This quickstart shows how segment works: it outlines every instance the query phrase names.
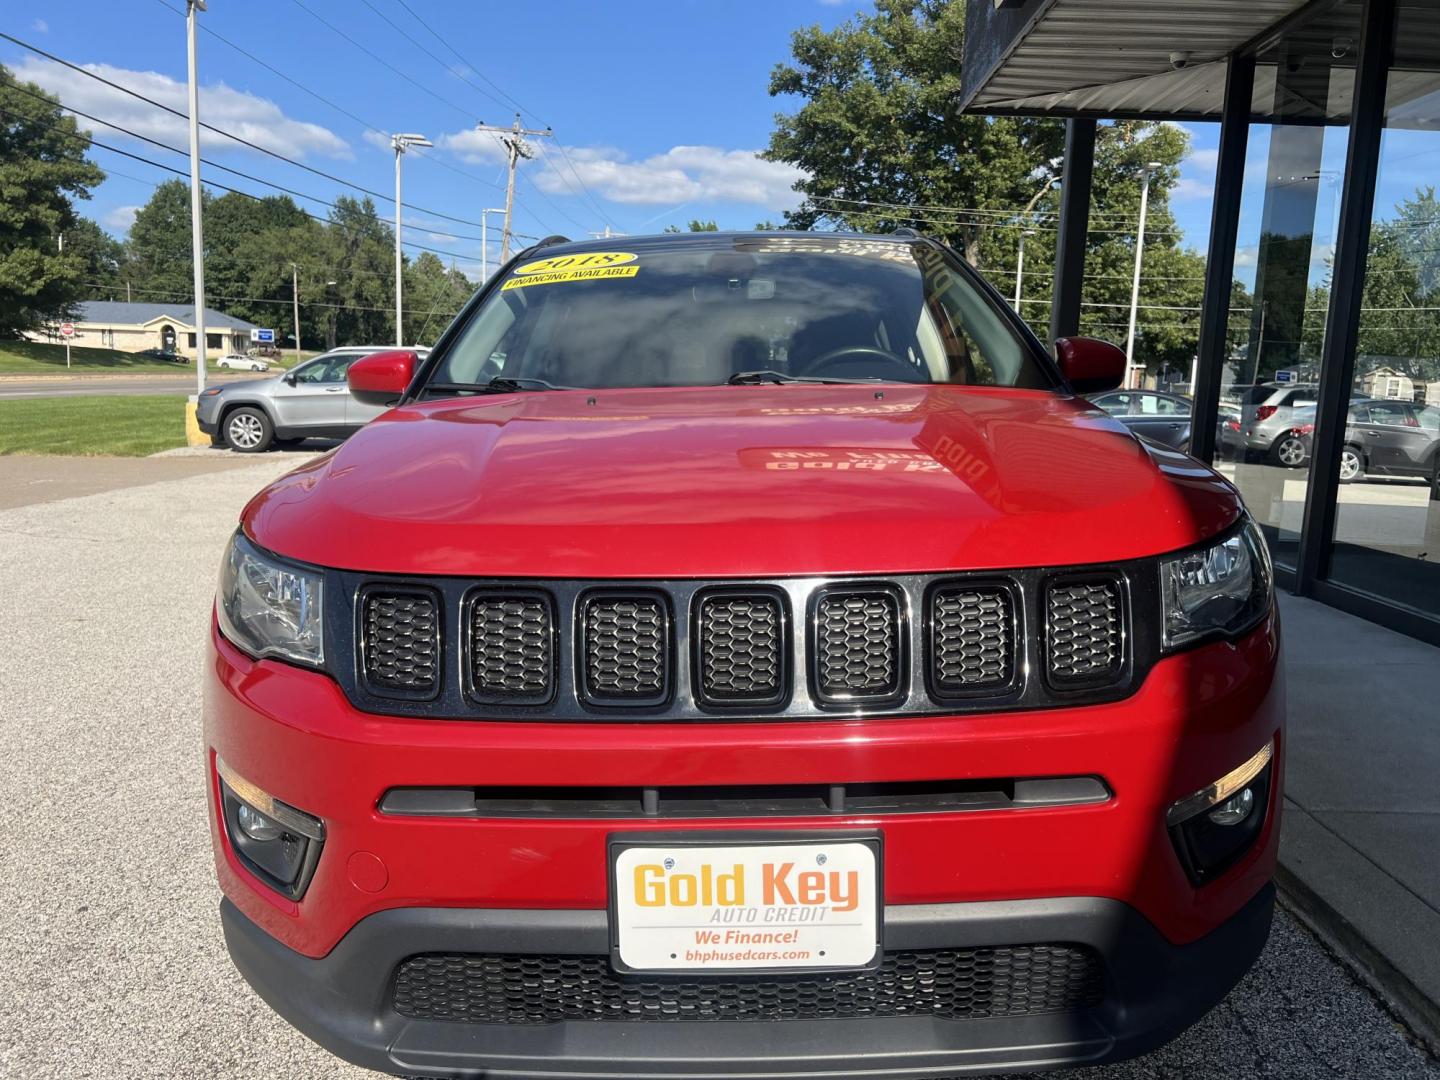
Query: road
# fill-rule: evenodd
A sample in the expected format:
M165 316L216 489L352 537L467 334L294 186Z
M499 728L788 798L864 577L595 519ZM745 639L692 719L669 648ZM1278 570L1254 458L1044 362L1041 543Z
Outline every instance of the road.
M64 484L46 489L44 462L30 463L31 498L0 512L0 747L0 1017L0 1076L17 1080L141 1080L182 1077L352 1080L371 1075L338 1062L286 1026L247 989L226 958L219 931L203 794L199 697L202 651L218 557L242 505L261 484L307 457L299 452L188 476L158 468L151 483L127 470L121 487L67 498ZM1220 1008L1170 1046L1137 1062L1068 1076L1076 1080L1377 1077L1440 1080L1440 1068L1413 1046L1384 1009L1292 918L1282 913L1260 963Z
M13 399L106 395L193 394L195 390L195 374L192 368L187 374L182 370L179 374L82 376L31 378L20 376L0 376L0 400ZM207 385L213 386L225 383L266 377L258 373L225 372L208 374Z

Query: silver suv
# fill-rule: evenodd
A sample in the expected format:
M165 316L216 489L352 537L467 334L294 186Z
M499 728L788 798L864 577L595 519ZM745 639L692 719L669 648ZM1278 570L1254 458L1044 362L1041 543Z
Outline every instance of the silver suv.
M1272 458L1281 436L1295 426L1294 416L1296 409L1314 405L1318 396L1318 387L1311 384L1291 384L1268 383L1231 387L1223 397L1240 411L1240 447L1245 458Z
M359 358L394 348L389 346L355 346L338 348L297 365L293 370L268 378L208 388L200 397L196 416L201 430L210 436L212 444L248 453L263 452L274 445L310 438L345 438L384 411L383 407L362 404L348 392L346 377L350 365ZM428 348L410 349L421 359L428 355Z

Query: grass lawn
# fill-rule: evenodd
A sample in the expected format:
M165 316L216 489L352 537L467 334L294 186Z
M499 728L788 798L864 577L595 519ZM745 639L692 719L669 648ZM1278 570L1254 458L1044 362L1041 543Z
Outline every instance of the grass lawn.
M97 455L142 456L185 445L184 396L151 396L105 395L11 400L0 400L0 455L23 454L93 456Z
M75 345L71 347L71 372L80 374L103 372L147 374L156 373L172 374L195 371L192 365L160 361L144 356L108 349ZM0 341L0 374L47 374L66 373L64 344L37 343L12 340ZM294 351L287 351L279 358L270 358L271 371L293 367ZM207 371L219 371L212 358L207 364ZM320 353L302 350L302 360Z

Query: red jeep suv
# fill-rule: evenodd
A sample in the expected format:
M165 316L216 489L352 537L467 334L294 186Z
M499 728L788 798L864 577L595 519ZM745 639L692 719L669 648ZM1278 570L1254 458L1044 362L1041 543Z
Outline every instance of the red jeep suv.
M1273 906L1285 706L1267 548L1233 486L1190 457L1136 437L1080 396L1116 385L1125 358L1093 339L1061 339L1052 357L979 276L944 247L921 237L758 233L542 242L496 273L422 361L407 352L378 353L350 368L351 393L394 406L347 443L276 481L248 504L223 559L208 658L204 738L222 922L233 961L259 994L300 1030L345 1059L395 1075L474 1078L916 1078L1117 1060L1168 1041L1228 993L1265 944Z

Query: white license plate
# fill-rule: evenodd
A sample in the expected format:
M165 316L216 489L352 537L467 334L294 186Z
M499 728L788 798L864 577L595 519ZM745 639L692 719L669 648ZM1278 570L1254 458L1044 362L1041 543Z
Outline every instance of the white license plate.
M629 971L744 971L802 969L858 969L873 965L880 957L880 859L878 839L847 838L830 841L735 843L629 841L619 836L612 839L611 914L613 956L617 969Z

